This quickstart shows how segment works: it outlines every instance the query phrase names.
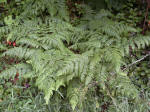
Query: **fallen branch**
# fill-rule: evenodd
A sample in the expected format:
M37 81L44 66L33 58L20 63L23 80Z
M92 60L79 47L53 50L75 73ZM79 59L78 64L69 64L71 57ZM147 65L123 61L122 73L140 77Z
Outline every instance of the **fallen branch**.
M130 64L125 68L124 67L123 71L132 66L135 65L135 64L140 62L149 56L150 56L150 53L146 55L140 59Z

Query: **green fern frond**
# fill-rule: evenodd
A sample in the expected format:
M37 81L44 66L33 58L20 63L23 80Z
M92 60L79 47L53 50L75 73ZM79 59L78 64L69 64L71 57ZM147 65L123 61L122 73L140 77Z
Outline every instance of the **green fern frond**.
M34 39L25 38L21 38L21 39L17 41L17 44L24 45L28 46L27 47L40 48L42 45Z
M28 73L32 72L32 68L29 64L21 63L19 64L17 64L7 69L0 73L0 78L8 79L13 78L15 77L16 73L19 73L21 77L25 74Z
M79 102L80 92L80 86L81 88L80 81L77 79L72 80L69 84L69 85L67 89L67 97L69 98L70 102L71 105L73 110L75 110L76 107Z
M35 53L37 51L34 49L29 49L21 47L16 47L9 49L5 52L4 52L2 56L6 56L6 55L14 57L19 57L17 58L23 59L23 58L27 59Z

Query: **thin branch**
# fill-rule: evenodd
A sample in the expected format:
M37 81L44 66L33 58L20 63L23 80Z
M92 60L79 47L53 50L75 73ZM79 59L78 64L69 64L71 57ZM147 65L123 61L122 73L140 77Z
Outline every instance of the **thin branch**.
M140 62L149 56L150 56L150 53L148 54L136 61L130 64L125 68L124 67L123 71L132 66Z

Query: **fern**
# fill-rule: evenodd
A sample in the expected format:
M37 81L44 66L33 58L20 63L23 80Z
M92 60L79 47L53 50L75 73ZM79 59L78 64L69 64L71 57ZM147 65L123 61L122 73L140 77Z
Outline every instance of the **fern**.
M104 15L104 9L99 13L91 18L92 19L87 19L87 23L83 27L81 22L81 27L74 27L70 24L65 21L68 21L68 14L66 10L62 10L62 8L66 8L65 1L46 0L32 1L25 0L25 4L22 12L16 20L15 24L13 24L0 28L0 32L1 38L5 38L10 41L16 41L17 46L12 48L8 48L4 46L0 46L0 50L7 50L2 52L2 57L7 56L13 57L17 57L24 61L20 64L15 65L0 73L1 78L8 79L16 75L13 73L19 72L25 78L35 78L37 87L45 93L45 100L47 105L54 94L59 93L60 88L63 87L67 90L66 97L68 98L73 110L74 110L79 106L80 96L85 97L88 90L87 89L91 82L96 81L99 87L103 88L103 92L108 92L108 89L119 94L123 96L132 97L133 99L138 97L138 92L131 83L130 79L122 72L121 67L124 63L124 56L129 55L129 45L133 50L137 50L145 47L150 44L150 39L148 36L144 36L140 35L136 29L129 26L113 20L112 14L107 11ZM42 15L37 20L33 19L29 20L29 18L33 18L39 16L37 15ZM48 15L43 15L45 11L48 13L50 18L45 17ZM137 34L134 36L130 36L131 31L132 32ZM21 21L22 17L26 19L22 23ZM84 16L83 20L87 18ZM92 11L88 13L89 15Z
M2 72L0 77L3 78L7 79L14 78L17 72L22 75L26 74L27 73L33 72L32 71L32 67L31 66L27 64L21 63L22 64L18 64L13 66ZM24 76L20 76L22 77Z

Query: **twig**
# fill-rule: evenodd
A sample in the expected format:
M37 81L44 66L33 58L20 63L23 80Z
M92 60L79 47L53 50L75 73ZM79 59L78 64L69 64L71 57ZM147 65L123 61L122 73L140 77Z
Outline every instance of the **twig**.
M145 17L143 27L143 34L145 32L146 22L148 15L148 9L149 9L148 5L147 5Z
M137 63L138 63L143 60L147 57L150 56L150 53L146 55L140 59L130 64L125 68L124 67L123 71L132 66L136 64Z

